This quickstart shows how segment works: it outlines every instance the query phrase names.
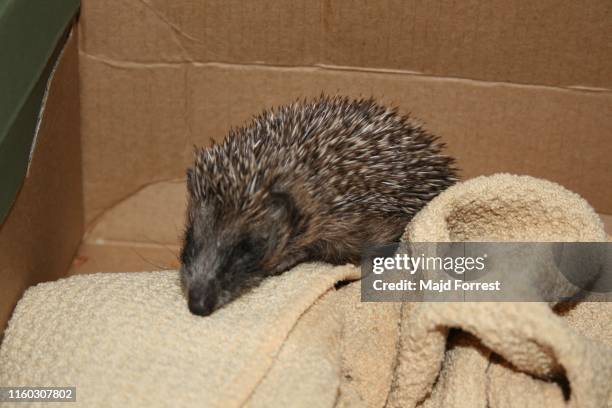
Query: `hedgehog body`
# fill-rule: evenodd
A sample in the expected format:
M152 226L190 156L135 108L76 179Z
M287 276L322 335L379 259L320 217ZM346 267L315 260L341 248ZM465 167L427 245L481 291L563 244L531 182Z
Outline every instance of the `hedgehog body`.
M186 232L182 254L182 277L188 292L190 309L197 314L206 315L255 285L265 277L280 273L300 262L323 261L335 264L358 263L363 248L397 241L411 218L429 201L457 180L453 159L443 154L443 144L407 117L372 100L352 100L340 97L321 97L313 101L299 102L262 113L246 126L232 130L223 142L206 149L197 149L194 166L188 171L189 201Z

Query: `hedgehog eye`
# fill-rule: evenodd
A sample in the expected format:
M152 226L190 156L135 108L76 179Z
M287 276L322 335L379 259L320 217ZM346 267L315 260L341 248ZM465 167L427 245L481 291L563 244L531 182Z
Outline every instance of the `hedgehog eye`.
M262 246L261 243L250 236L243 238L233 247L231 257L232 261L236 262L240 260L246 262L256 262L262 255L261 250Z
M246 237L239 240L232 248L231 253L230 259L234 262L245 258L249 258L253 250L253 246L249 237Z
M244 238L239 241L235 248L238 253L244 253L251 252L253 248L253 244L249 238Z

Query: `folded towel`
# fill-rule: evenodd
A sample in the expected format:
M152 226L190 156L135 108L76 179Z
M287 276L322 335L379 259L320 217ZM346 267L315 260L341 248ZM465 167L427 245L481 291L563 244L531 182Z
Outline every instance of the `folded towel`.
M403 240L416 242L461 241L551 241L555 242L568 241L607 241L602 221L592 208L583 198L556 183L528 176L519 176L507 174L496 174L491 176L482 176L455 185L440 194L415 216L407 228Z
M556 314L545 303L420 303L403 319L400 357L395 379L396 387L391 399L393 406L460 407L605 407L612 388L612 310L609 303L583 303L566 312L565 318ZM474 241L501 240L523 241L538 240L561 241L606 241L602 223L589 205L577 195L554 183L529 177L500 174L488 177L480 177L451 187L435 199L412 220L403 239L414 242L470 240Z
M280 276L266 280L261 286L205 319L189 314L176 271L78 276L30 288L19 303L10 322L0 352L0 385L77 386L77 403L69 406L176 407L189 406L312 407L454 406L461 407L563 406L604 407L610 394L612 329L612 311L607 303L583 303L557 314L546 304L360 303L359 270L356 266L301 265ZM423 241L474 239L536 240L542 236L550 240L600 240L603 232L597 216L581 198L554 184L530 178L502 175L460 183L435 198L410 224L405 238Z

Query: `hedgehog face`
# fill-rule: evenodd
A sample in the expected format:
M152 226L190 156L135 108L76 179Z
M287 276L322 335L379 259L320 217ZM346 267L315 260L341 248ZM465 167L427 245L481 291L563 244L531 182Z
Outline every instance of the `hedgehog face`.
M187 292L189 309L194 314L204 316L208 315L241 294L264 277L259 271L258 266L264 255L264 240L247 233L233 237L215 237L194 226L189 226L185 236L185 242L181 257L182 263L181 271L183 282Z
M283 252L287 240L280 237L288 237L288 224L291 204L285 194L271 193L255 218L252 213L246 214L237 213L232 205L225 205L215 200L205 200L190 193L189 198L187 223L181 255L181 277L188 299L188 305L191 312L196 315L207 316L260 283L266 277L275 273L279 255Z
M188 298L188 305L191 312L197 315L206 316L257 284L267 274L259 267L267 251L266 242L263 236L238 227L236 221L230 222L234 226L230 229L228 221L210 215L217 213L206 205L194 205L185 234L181 258L181 275Z

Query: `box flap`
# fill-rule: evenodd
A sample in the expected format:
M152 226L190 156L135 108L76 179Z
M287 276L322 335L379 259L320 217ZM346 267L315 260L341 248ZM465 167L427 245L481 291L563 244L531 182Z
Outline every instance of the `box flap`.
M29 171L4 222L0 226L0 334L15 304L27 287L42 281L54 280L66 275L83 233L83 206L81 168L81 154L77 38L75 31L68 40L49 89L47 105L42 116L38 140Z
M13 202L27 168L48 81L61 48L67 27L78 10L79 0L64 0L51 2L43 0L10 0L0 3L0 59L2 66L0 74L0 153L0 225ZM36 29L25 29L29 27Z

